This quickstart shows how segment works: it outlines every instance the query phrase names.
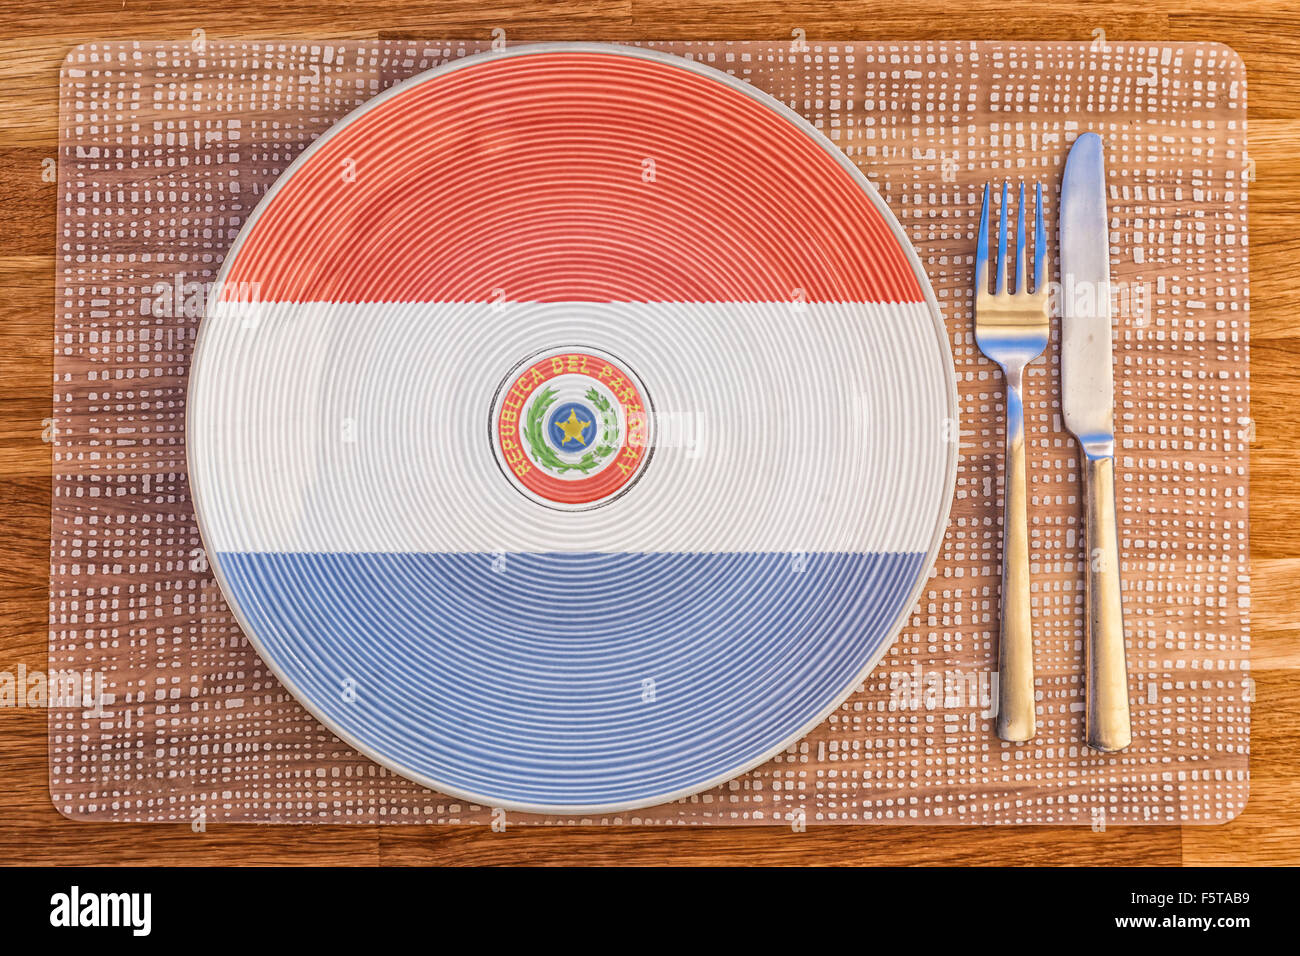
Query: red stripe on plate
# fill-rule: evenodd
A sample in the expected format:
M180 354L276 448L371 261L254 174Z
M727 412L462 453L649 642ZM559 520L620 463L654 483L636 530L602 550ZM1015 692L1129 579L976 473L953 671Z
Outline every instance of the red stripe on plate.
M709 76L673 65L617 53L556 52L503 57L437 75L377 105L340 128L283 184L246 235L227 276L224 298L248 297L253 284L261 301L844 301L921 301L922 293L904 250L870 197L822 145L762 102Z

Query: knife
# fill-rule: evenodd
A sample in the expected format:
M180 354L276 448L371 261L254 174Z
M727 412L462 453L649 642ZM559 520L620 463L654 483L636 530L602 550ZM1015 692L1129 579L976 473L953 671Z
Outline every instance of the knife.
M1108 236L1103 145L1097 133L1084 133L1077 138L1067 157L1063 179L1059 223L1062 328L1061 371L1063 418L1080 445L1087 555L1085 576L1086 732L1088 746L1102 752L1114 752L1131 744L1131 733L1114 482L1113 378Z

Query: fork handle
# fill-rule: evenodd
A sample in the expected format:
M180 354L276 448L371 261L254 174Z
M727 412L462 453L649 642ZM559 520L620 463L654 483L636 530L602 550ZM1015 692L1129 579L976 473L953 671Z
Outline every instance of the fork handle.
M999 702L996 733L1003 740L1023 743L1035 735L1036 725L1027 516L1024 416L1021 372L1007 374L1006 419L1006 439L1004 473L1003 570L1001 593L1001 627L999 645Z
M1085 453L1083 463L1084 510L1087 548L1085 642L1086 652L1086 737L1089 747L1102 752L1119 751L1131 743L1131 733L1114 483L1114 458L1109 456L1092 457Z

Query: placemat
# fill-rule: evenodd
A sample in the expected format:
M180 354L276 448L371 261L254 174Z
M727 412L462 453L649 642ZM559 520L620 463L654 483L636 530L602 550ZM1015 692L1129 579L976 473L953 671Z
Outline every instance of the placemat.
M949 531L924 597L892 649L863 686L816 731L765 765L710 792L660 807L590 819L508 815L511 823L776 824L799 828L819 823L1212 823L1230 820L1247 802L1249 733L1248 392L1246 81L1240 58L1220 44L815 43L798 35L786 42L676 42L644 44L705 61L755 84L804 114L861 166L902 221L929 273L950 330L961 403L961 462ZM54 400L49 693L50 790L57 809L73 819L190 822L479 822L506 825L507 814L430 792L372 763L327 733L276 681L236 626L209 571L187 491L184 420L187 365L210 282L244 219L281 170L334 121L396 81L500 41L207 42L199 32L192 44L104 43L75 48L62 69ZM1056 195L1067 147L1080 130L1097 130L1108 144L1112 259L1119 317L1116 369L1120 533L1124 559L1134 743L1124 754L1099 756L1083 747L1082 547L1075 445L1060 421L1055 323L1049 352L1029 369L1026 404L1040 733L1029 745L1003 744L992 732L1000 567L1002 380L972 342L971 281L980 192L986 180L1043 181L1054 235Z

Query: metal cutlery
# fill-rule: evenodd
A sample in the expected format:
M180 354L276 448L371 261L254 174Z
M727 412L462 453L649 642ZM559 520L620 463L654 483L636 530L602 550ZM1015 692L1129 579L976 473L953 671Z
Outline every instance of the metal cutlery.
M1016 234L1016 269L1014 291L1008 291L1007 261L1008 241L1008 187L1003 183L994 291L988 291L990 187L985 187L976 254L975 339L983 354L1001 367L1006 383L1006 423L1004 479L1003 564L999 650L999 703L996 732L1003 740L1019 742L1032 739L1036 728L1032 622L1030 596L1023 387L1025 366L1044 352L1049 336L1046 235L1044 228L1041 185L1037 186L1035 199L1034 272L1032 292L1027 283L1024 184L1020 185Z
M1078 136L1067 158L1062 188L1059 231L1062 296L1061 388L1064 424L1077 438L1081 452L1087 557L1085 574L1086 732L1088 746L1105 753L1128 747L1131 737L1114 479L1113 373L1109 267L1109 247L1103 150L1100 137L1091 132Z

